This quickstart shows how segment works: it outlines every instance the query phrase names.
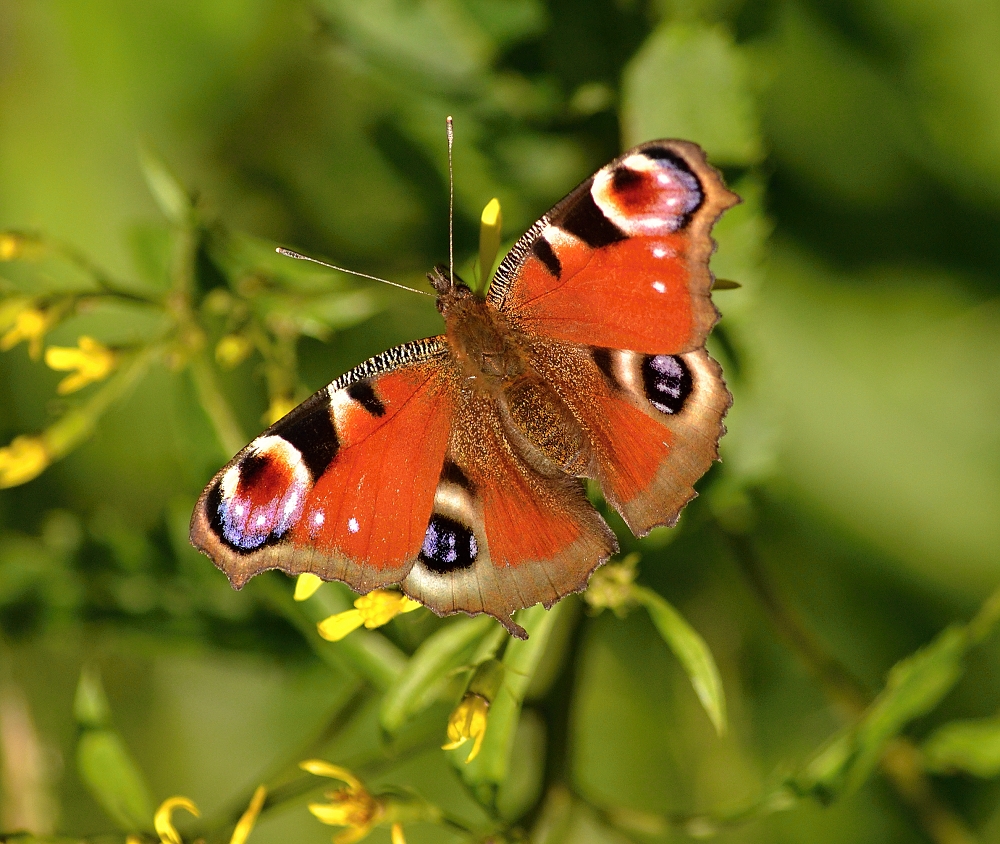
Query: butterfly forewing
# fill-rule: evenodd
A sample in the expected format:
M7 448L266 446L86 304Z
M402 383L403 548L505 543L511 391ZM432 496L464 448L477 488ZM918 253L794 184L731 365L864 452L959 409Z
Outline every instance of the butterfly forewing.
M217 474L200 498L192 520L192 542L211 557L238 588L259 571L277 567L289 573L312 572L326 579L339 579L361 592L402 579L421 549L453 421L453 378L441 362L446 356L446 345L439 337L394 348L371 360L324 388L254 440Z
M489 294L492 302L526 330L554 340L657 354L677 354L700 348L719 315L710 299L712 279L708 264L714 245L709 231L720 214L739 199L725 188L718 173L708 165L699 146L680 141L657 141L639 146L607 165L569 194L523 236L500 265Z

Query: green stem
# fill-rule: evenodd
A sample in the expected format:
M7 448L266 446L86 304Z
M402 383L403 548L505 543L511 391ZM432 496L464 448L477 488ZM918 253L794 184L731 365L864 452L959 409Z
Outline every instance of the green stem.
M397 681L407 663L407 656L383 635L374 630L358 629L338 642L328 642L319 636L316 624L328 616L349 609L349 600L341 600L334 584L325 584L307 601L296 603L288 590L274 577L257 577L254 588L269 605L300 631L316 655L335 669L359 675L379 691L385 691Z
M189 365L199 400L211 423L221 446L228 455L234 455L247 443L247 439L220 387L214 369L202 349L192 355Z
M737 564L772 624L818 681L829 697L841 706L852 720L864 712L873 698L839 661L825 650L819 641L787 606L746 536L725 533ZM880 760L881 769L897 795L919 821L929 839L937 844L973 844L977 840L961 819L939 798L922 766L919 750L906 738L900 737L893 740L885 749ZM969 626L975 642L985 636L1000 617L1000 590L988 599ZM752 815L773 802L779 809L787 808L787 799L782 799L784 789L780 788L756 802ZM706 817L706 822L728 826L736 819L747 815L746 811L727 819Z

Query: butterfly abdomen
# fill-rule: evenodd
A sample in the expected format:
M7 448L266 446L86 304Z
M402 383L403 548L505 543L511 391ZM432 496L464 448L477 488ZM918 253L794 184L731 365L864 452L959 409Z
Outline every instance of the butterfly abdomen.
M588 474L590 449L583 431L567 406L536 372L532 371L506 387L504 391L504 403L507 417L521 435L550 463L570 476L582 476Z

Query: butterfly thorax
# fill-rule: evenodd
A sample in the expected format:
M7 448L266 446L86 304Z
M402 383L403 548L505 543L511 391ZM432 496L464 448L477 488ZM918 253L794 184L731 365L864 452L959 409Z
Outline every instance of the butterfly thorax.
M448 345L463 375L464 388L499 402L507 428L507 434L527 459L536 464L546 463L572 475L588 475L590 453L583 430L565 403L531 364L529 340L487 299L478 295L459 280L453 286L443 267L439 267L428 277L439 292L438 307L445 319Z
M461 368L469 387L494 393L524 374L529 365L512 327L502 313L485 298L476 294L457 279L455 285L446 289L438 298L438 307L445 320L447 339L454 358Z

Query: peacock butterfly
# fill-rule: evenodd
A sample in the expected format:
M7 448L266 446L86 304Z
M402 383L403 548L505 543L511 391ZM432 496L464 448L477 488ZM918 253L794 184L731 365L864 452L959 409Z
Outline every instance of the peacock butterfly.
M719 315L711 300L711 228L722 212L738 202L696 144L659 139L634 148L597 171L532 226L503 259L484 298L439 265L429 276L447 333L395 347L363 363L319 391L257 437L214 477L200 497L192 517L191 539L239 588L260 571L274 568L343 581L360 594L391 583L438 614L488 612L519 637L526 634L510 617L515 610L542 602L547 606L585 587L591 573L617 550L616 537L586 497L582 478L592 478L637 537L660 525L672 525L694 493L693 485L715 460L731 398L718 365L703 346Z

